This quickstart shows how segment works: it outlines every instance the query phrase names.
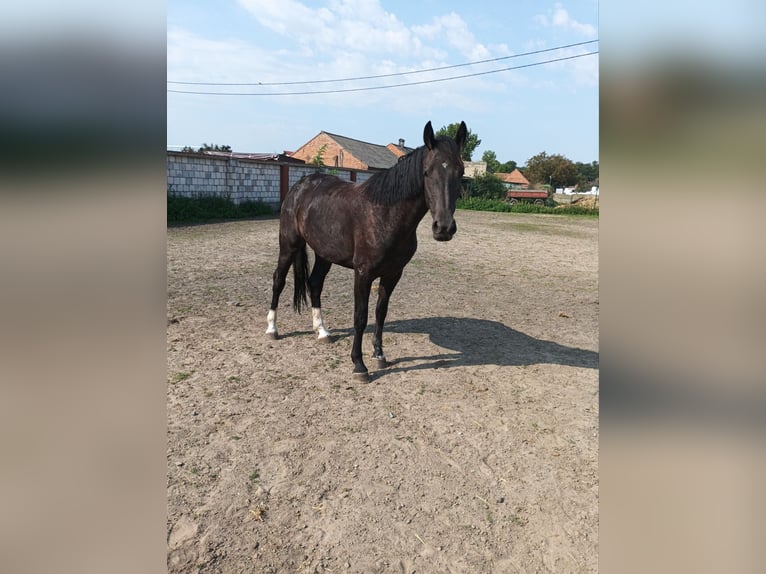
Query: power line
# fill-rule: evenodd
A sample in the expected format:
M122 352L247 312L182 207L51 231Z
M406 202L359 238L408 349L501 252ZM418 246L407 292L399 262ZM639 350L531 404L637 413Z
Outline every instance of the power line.
M442 78L395 84L341 89L291 92L222 92L192 91L167 89L167 92L185 94L227 96L286 96L331 94L368 91L427 84L462 79L537 66L594 55L600 52L594 51L550 60L492 70Z
M185 85L228 86L271 86L304 85L341 82L386 78L406 75L419 74L450 69L523 57L559 50L591 44L600 41L596 39L582 42L507 56L433 68L385 74L334 79L301 81L279 82L226 83L220 82L167 81L168 84Z

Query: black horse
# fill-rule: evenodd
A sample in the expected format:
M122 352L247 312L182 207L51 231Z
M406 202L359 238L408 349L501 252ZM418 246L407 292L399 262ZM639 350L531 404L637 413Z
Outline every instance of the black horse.
M310 293L314 329L320 340L330 341L330 335L322 321L320 298L325 278L333 263L354 269L354 338L351 355L355 378L366 381L370 379L362 355L362 336L367 324L369 297L373 280L380 278L376 311L376 326L373 338L373 356L379 369L388 366L382 348L382 332L391 294L401 277L404 268L417 250L417 226L429 210L433 218L432 233L436 241L449 241L456 232L454 212L464 170L461 154L467 135L466 125L462 121L454 140L448 136L435 137L430 120L424 127L424 144L400 159L397 164L357 185L327 174L315 174L304 177L290 189L281 207L278 264L273 276L273 292L266 333L277 339L276 312L288 270L293 265L295 286L293 304L298 313L307 302L306 291ZM306 243L315 252L315 263L309 276Z

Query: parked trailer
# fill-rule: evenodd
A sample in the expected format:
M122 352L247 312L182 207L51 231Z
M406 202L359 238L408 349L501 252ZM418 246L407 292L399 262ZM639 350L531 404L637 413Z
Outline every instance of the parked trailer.
M533 203L536 205L544 205L548 199L548 192L545 190L509 190L507 193L507 201L512 205L520 202Z

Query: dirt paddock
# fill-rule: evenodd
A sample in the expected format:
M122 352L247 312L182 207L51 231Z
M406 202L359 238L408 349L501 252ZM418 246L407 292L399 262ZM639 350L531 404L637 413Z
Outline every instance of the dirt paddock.
M366 385L351 379L352 271L333 265L322 293L325 324L335 336L332 344L317 343L311 329L311 313L292 312L292 272L280 302L279 341L264 336L277 253L278 219L266 219L168 229L167 256L168 572L241 573L386 572L407 573L596 572L598 555L598 219L555 216L457 211L458 232L451 242L439 243L430 238L428 215L419 229L419 249L392 295L383 347L392 366L377 372L370 357L374 298L364 342L365 358L373 379Z

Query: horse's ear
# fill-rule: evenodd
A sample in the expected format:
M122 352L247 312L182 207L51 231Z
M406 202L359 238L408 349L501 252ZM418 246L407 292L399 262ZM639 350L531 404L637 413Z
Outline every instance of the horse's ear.
M430 150L432 150L435 144L435 137L433 129L430 121L429 120L425 126L423 136L426 147Z
M467 127L464 121L462 121L458 129L455 140L461 150L462 150L466 142L467 136Z

